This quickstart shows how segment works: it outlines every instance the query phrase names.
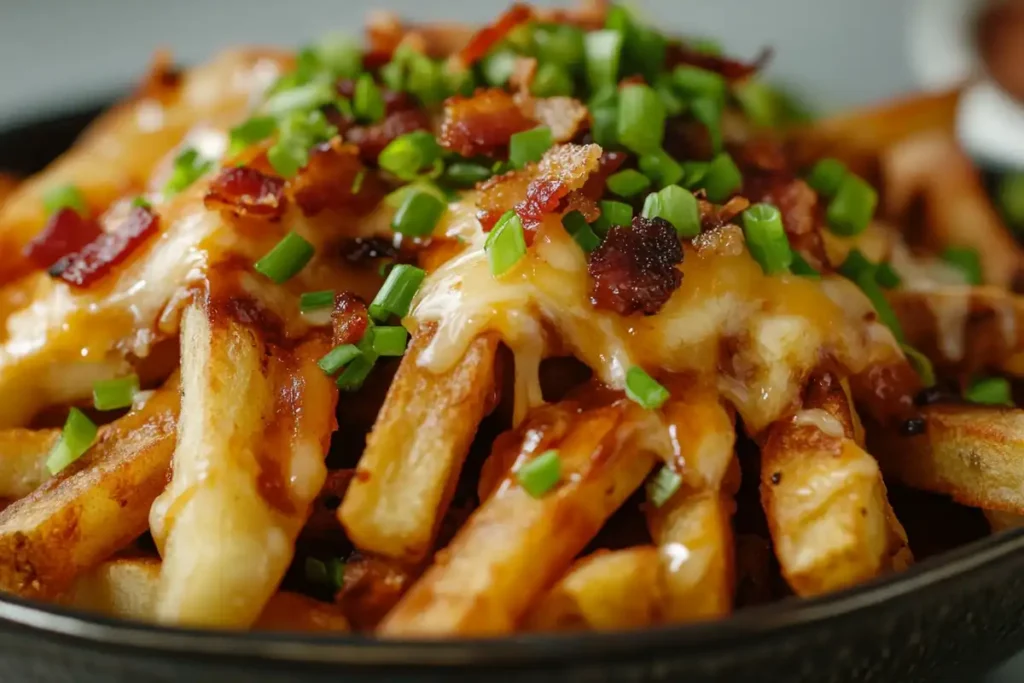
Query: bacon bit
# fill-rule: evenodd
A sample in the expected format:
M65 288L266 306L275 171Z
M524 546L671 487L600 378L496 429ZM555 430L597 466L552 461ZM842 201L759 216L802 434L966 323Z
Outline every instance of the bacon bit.
M686 65L693 66L717 73L730 81L739 81L749 77L765 67L773 54L770 49L765 49L753 63L746 63L723 57L711 55L694 50L682 44L670 44L667 50L666 63L669 69L679 65Z
M345 141L358 147L361 158L368 163L374 163L382 150L395 139L405 134L418 130L429 130L431 121L425 111L418 109L403 109L390 114L382 121L370 126L355 126L347 130L345 137Z
M481 155L491 155L507 146L512 135L536 126L536 121L525 115L510 94L500 88L478 90L472 97L454 96L445 101L440 135L438 140L442 147L466 157Z
M699 207L702 231L713 230L727 225L738 215L748 208L752 204L746 197L734 196L724 205L718 206L703 199L699 199Z
M597 169L590 174L580 191L587 197L594 201L600 200L605 194L607 178L619 170L626 160L628 155L624 152L612 151L604 151L600 156Z
M102 234L102 230L95 220L83 217L74 209L64 208L51 215L41 233L26 245L23 251L24 256L39 268L49 268L66 256L83 248Z
M204 204L207 208L226 210L237 216L249 216L277 220L283 215L286 203L283 192L285 183L280 177L268 175L252 167L243 166L223 169L211 182L204 198Z
M327 209L338 210L349 210L362 214L372 210L383 196L384 188L376 174L368 173L360 160L357 148L352 145L345 145L336 139L317 146L310 152L308 164L288 183L295 201L305 216L314 216ZM364 172L364 178L357 192L352 193L357 175Z
M485 56L489 50L502 40L516 27L533 19L534 13L530 6L518 3L513 5L492 25L481 28L460 51L456 57L464 66L471 66Z
M87 287L106 275L113 267L123 262L152 235L157 231L159 223L158 216L143 207L133 207L123 222L112 232L102 233L91 242L75 253L69 254L53 265L49 272L51 276L60 278L74 287Z
M525 116L535 121L540 125L549 127L551 131L553 140L557 143L571 141L579 134L589 129L591 124L589 112L586 106L580 101L570 97L559 96L546 98L539 98L527 97L520 94L515 97L521 110Z
M366 33L369 52L386 56L385 62L390 59L405 33L399 16L395 12L374 10L367 15L366 28Z
M349 344L354 344L361 340L369 324L369 318L366 305L358 296L350 292L342 292L336 296L334 309L332 313L333 341L334 345Z
M575 25L588 30L598 30L605 26L609 5L609 0L581 0L572 7L567 9L557 8L540 8L536 9L537 21L545 23L566 23Z
M355 238L345 243L341 250L343 259L354 265L363 265L368 261L383 258L397 258L399 250L394 244L393 240L383 237L369 237L365 238Z
M609 310L624 316L639 312L649 316L657 313L681 284L682 273L677 266L683 261L683 249L675 229L661 218L647 219L638 216L633 219L632 226L613 226L599 247L590 255L588 270L591 276L590 299L595 308Z
M530 92L537 68L538 64L536 59L531 57L517 57L514 63L513 70L508 82L509 88L517 93L518 96L526 97L530 97Z

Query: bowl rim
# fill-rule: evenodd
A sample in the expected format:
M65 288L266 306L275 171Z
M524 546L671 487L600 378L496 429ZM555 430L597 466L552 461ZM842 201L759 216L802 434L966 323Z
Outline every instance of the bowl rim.
M528 666L570 660L628 659L640 653L671 649L682 655L725 649L742 640L775 638L798 629L821 626L824 622L863 612L1024 555L1024 527L994 534L927 559L905 571L828 595L811 598L790 597L775 603L746 608L722 620L617 632L525 634L499 638L388 640L360 634L328 635L282 632L209 631L156 625L87 614L69 608L39 603L9 595L0 595L0 625L25 629L45 637L59 636L86 645L98 645L157 654L256 659L279 663L330 664L383 667L449 667L491 665Z

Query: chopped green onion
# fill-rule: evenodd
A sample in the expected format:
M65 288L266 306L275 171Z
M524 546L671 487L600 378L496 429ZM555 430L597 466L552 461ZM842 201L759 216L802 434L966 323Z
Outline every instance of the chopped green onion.
M596 249L600 244L601 240L587 222L583 214L578 211L572 211L565 215L562 220L563 226L585 253L590 253Z
M988 378L979 378L973 381L964 391L964 398L973 403L988 405L997 405L1014 406L1010 382L1006 378L998 377L990 377Z
M570 73L566 68L554 63L545 63L538 67L530 87L531 94L538 97L571 96L574 90L574 84Z
M727 91L727 84L724 77L717 73L697 67L685 65L680 65L673 70L672 77L674 86L688 99L707 97L723 102Z
M848 172L841 182L827 209L827 222L831 231L839 235L850 236L857 235L865 229L873 217L877 203L877 193L874 188L854 174Z
M100 381L93 383L93 398L94 406L97 410L104 411L116 410L132 406L135 394L139 391L140 384L138 375L133 374L128 376L111 380Z
M633 366L627 371L626 380L626 396L647 410L654 410L660 408L670 396L668 390L652 378L640 366Z
M303 144L293 141L280 140L269 148L267 155L269 163L276 173L286 179L294 177L308 162L308 148Z
M1012 227L1018 231L1024 227L1024 173L1011 173L1004 176L999 182L996 193L999 205L1006 220Z
M520 486L533 498L540 498L556 486L562 477L562 463L557 450L548 450L520 466L515 472L516 479Z
M535 55L541 64L554 64L567 69L573 69L583 63L585 57L584 38L584 31L578 27L567 24L544 24L536 27L533 36L535 47Z
M481 72L486 83L493 87L504 87L512 76L518 57L514 51L503 49L492 52L483 58L480 63Z
M336 385L340 390L348 392L356 391L361 388L366 379L373 368L376 358L368 355L364 354L356 358L346 366L345 370L339 375L336 381Z
M366 170L362 168L355 174L350 189L351 195L356 195L360 193L366 176Z
M702 187L702 182L707 174L710 167L710 162L698 161L688 161L681 164L685 174L682 182L688 189L697 189Z
M362 71L363 61L363 51L358 43L349 36L343 33L334 33L326 36L317 43L313 48L321 64L330 70L331 74L337 78L354 78Z
M402 62L396 59L394 59L380 68L379 76L383 84L389 89L395 92L401 92L405 90L405 68Z
M966 283L972 285L981 285L983 280L981 261L977 250L967 247L948 247L941 254L942 259L959 270L964 276Z
M417 53L415 57L408 62L408 71L405 89L412 94L423 104L427 106L432 106L441 102L447 95L447 86L442 64Z
M322 290L324 291L305 292L300 295L300 312L305 313L334 306L335 294L332 290Z
M790 271L794 274L816 280L821 280L821 273L808 263L804 257L797 251L793 249Z
M243 151L248 147L269 138L277 129L277 121L271 116L256 116L231 129L229 136L229 156L235 156Z
M783 226L781 214L777 208L769 204L755 204L743 212L743 227L748 249L753 257L761 266L763 271L768 275L787 271L792 262L793 253Z
M409 237L426 237L431 235L447 208L447 204L429 192L421 191L415 191L406 195L402 204L395 213L391 223L392 229L396 232Z
M470 96L474 92L476 85L476 80L473 70L453 63L447 63L443 70L442 76L446 90L449 96L459 94L457 95Z
M554 143L550 127L542 126L529 130L520 132L512 135L509 144L509 160L515 168L523 168L527 163L540 161L544 154Z
M410 181L416 178L422 170L433 166L440 157L442 151L434 135L426 131L415 131L400 136L388 144L379 154L378 163L381 168L391 173L400 179Z
M134 208L143 208L148 210L152 209L152 203L143 195L138 195L132 199L130 205Z
M670 467L664 464L655 475L648 480L646 488L648 499L655 508L660 508L671 499L671 498L680 488L682 484L682 477Z
M707 167L699 184L705 189L708 199L714 203L722 203L742 186L742 175L729 154L721 153L716 156Z
M619 142L637 154L648 154L660 151L664 137L666 114L660 97L650 86L639 84L631 84L621 88L619 94L617 134Z
M87 215L88 211L87 205L81 192L76 186L69 184L53 187L44 192L43 197L43 203L47 214L53 214L65 208L70 208L74 210L79 214L83 216Z
M391 270L386 280L370 305L369 310L370 315L378 322L386 322L390 316L404 317L408 314L411 303L425 276L425 271L412 265L404 264L396 264Z
M60 437L49 453L46 465L51 475L56 474L75 461L85 453L96 439L98 428L88 417L77 408L71 407Z
M826 198L831 198L837 193L842 182L849 172L842 162L833 158L827 158L819 161L813 166L806 179L807 183L820 195Z
M326 564L326 573L331 585L334 589L339 590L344 586L344 582L345 562L338 558L330 558Z
M838 269L841 274L851 280L856 281L859 276L866 272L870 272L874 273L876 266L873 262L869 261L863 253L859 249L853 248L848 253L846 257Z
M663 150L659 150L653 153L642 155L639 159L638 163L640 171L649 178L659 187L664 187L676 184L683 180L685 173L684 167Z
M651 185L650 179L639 171L632 169L628 169L615 173L608 177L606 182L609 190L615 194L624 197L631 197L641 193L649 189Z
M783 123L780 118L776 101L776 93L762 81L756 78L750 78L733 88L733 93L748 120L760 128L769 128L778 126Z
M617 96L607 102L589 105L589 109L593 123L590 130L595 142L605 148L609 148L618 145L617 133L618 121L618 101Z
M170 196L178 193L185 189L202 176L213 168L213 162L202 157L195 148L186 148L174 160L171 175L164 188L164 194Z
M254 269L278 284L282 284L294 276L304 268L312 258L315 252L314 246L295 232L289 232L275 247L258 261L254 265Z
M370 74L364 72L356 81L352 100L353 112L358 119L372 123L378 121L384 117L385 109L385 101L381 91Z
M635 25L624 41L624 61L628 63L630 70L640 72L650 83L663 71L666 59L668 42L665 37L659 32L644 26Z
M889 262L883 262L877 265L876 275L876 279L883 288L890 289L898 287L902 284L902 279L898 273Z
M670 185L657 192L648 195L643 206L642 214L643 218L661 218L669 222L681 237L693 237L700 233L701 225L698 201L691 192L677 185Z
M599 218L592 224L593 230L599 235L605 235L614 225L627 226L631 225L633 214L633 210L630 205L620 202L607 200L599 201L600 212L601 211Z
M527 250L523 226L519 217L514 211L510 210L501 217L492 229L485 243L485 249L489 260L491 272L495 276L500 276L512 269L525 255Z
M721 56L723 53L723 48L720 42L714 38L696 36L686 39L687 46L691 49L699 53L711 56Z
M343 344L333 348L318 361L318 365L326 375L333 375L356 358L362 356L362 352L355 344Z
M876 269L873 267L862 272L854 279L857 285L871 302L880 321L888 327L893 334L897 342L904 343L905 337L901 323L885 296L883 291L876 279Z
M334 101L338 96L331 81L319 80L275 93L264 103L262 111L266 114L273 117L279 117L289 113L315 110Z
M909 363L915 370L921 379L923 386L928 387L933 387L936 383L936 377L933 365L930 359L922 353L913 347L904 343L901 347Z
M597 91L606 87L615 87L618 82L618 76L622 53L623 43L623 35L619 31L607 29L588 33L585 37L585 55L587 80L592 91Z
M385 196L383 200L386 205L397 210L407 199L409 195L418 192L425 192L444 202L448 201L447 196L443 190L432 182L422 179L420 179L407 185L402 186Z
M690 105L691 112L696 120L706 127L713 148L716 153L721 151L723 147L722 122L723 106L719 100L709 97L700 97L693 100Z
M468 188L473 186L488 179L493 175L490 168L483 165L470 162L456 162L447 166L444 173L443 180L449 184L462 188Z
M405 351L409 335L407 330L401 326L380 326L374 328L372 344L372 348L379 356L390 357L402 356Z
M656 81L653 87L658 94L661 100L667 117L672 118L681 115L686 111L687 103L676 93L671 78L666 74L662 74Z
M322 561L316 558L310 557L306 557L304 564L304 576L308 582L318 585L324 585L328 583L328 574L326 564Z

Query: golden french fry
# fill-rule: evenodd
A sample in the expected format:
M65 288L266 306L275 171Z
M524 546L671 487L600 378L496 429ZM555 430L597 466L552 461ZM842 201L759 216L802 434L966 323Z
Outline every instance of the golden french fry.
M58 599L64 605L112 617L150 622L156 621L156 608L160 576L160 561L156 558L117 558L103 563L77 579L67 592ZM259 630L290 631L348 631L348 622L336 607L294 593L280 592L272 596L253 627Z
M542 448L558 448L561 464L560 485L538 498L531 497L512 473L462 527L450 545L436 556L434 563L382 623L379 632L386 637L474 635L495 635L511 632L544 589L553 584L603 524L647 475L654 461L652 438L664 433L656 416L627 400L583 411L574 401L540 408L518 428L519 444L506 444L520 449L520 466L540 453L531 435L531 422L569 421L568 431L560 441Z
M599 551L576 562L559 582L539 598L533 611L527 615L523 625L529 630L616 630L648 626L657 622L663 590L660 576L658 550L650 545L615 551Z
M171 483L153 506L149 524L164 558L156 615L161 622L226 627L246 627L253 623L275 591L291 561L296 539L325 480L324 456L333 427L337 391L332 380L316 366L316 360L330 347L325 343L307 343L292 352L268 343L259 327L238 321L232 313L237 302L221 302L213 295L204 295L187 307L182 323L182 406Z
M995 533L1002 531L1024 527L1024 515L1009 512L994 510L983 510L985 516L989 523L991 530Z
M0 589L27 596L51 597L67 587L77 575L93 567L146 531L149 506L164 488L175 441L175 427L179 407L178 382L175 376L148 398L144 405L101 429L98 440L86 454L28 495L0 512Z
M436 374L418 364L419 355L431 341L432 331L423 330L415 335L390 388L339 512L339 518L351 539L359 549L412 563L422 560L431 549L438 525L446 510L478 424L489 408L494 390L494 365L498 342L497 335L484 335L473 342L462 359L450 373Z
M50 476L46 466L49 452L60 437L60 430L52 429L39 430L21 429L0 430L0 498L17 499L29 494Z
M889 568L901 568L910 562L905 536L888 503L878 463L855 443L852 417L845 392L835 377L827 374L812 380L805 399L804 409L791 418L777 422L771 428L762 449L761 497L782 573L798 595L815 595L843 588L869 579Z

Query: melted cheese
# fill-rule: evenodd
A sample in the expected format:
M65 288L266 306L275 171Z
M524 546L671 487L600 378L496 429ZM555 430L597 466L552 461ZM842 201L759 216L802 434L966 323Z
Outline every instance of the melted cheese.
M845 438L845 431L842 425L833 415L822 409L809 409L798 412L792 419L793 424L803 426L812 426L828 436L835 438Z

